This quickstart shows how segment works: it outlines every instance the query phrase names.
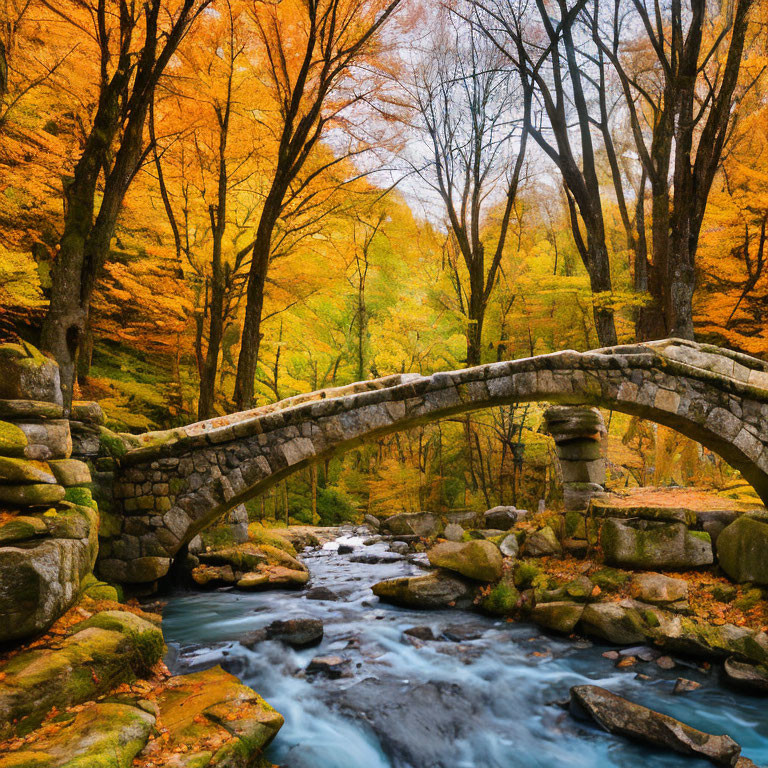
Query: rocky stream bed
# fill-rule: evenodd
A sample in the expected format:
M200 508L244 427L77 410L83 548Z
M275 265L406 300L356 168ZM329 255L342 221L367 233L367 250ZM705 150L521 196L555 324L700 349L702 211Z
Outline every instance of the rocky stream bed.
M727 734L742 746L742 756L758 765L768 764L768 725L764 698L744 694L724 685L719 667L674 654L671 658L646 645L627 647L550 634L529 623L512 623L465 610L414 610L383 603L371 594L371 585L384 580L424 573L425 556L392 554L385 542L364 546L363 537L349 533L302 556L312 575L310 590L247 593L227 588L201 593L179 592L171 596L164 611L163 629L169 648L167 663L173 673L192 672L220 664L265 697L286 719L265 757L284 768L487 768L624 767L643 763L664 768L702 768L711 762L644 745L603 731L592 722L575 719L563 706L572 686L597 685L712 734ZM323 623L319 644L296 648L264 630L275 622L309 617Z

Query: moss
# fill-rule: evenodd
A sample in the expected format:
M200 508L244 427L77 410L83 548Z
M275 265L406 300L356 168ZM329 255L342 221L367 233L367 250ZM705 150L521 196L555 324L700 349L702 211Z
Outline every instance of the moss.
M711 537L709 533L703 531L689 530L688 533L691 536L711 544Z
M734 600L738 594L738 590L735 586L728 584L716 584L712 590L712 594L715 599L719 601L728 603Z
M590 576L590 580L602 590L610 592L620 590L623 585L630 579L630 574L620 570L608 567L604 567Z
M536 578L544 573L541 568L535 561L529 560L520 560L515 564L514 571L514 582L516 587L521 588L531 586Z
M96 511L99 509L91 493L90 489L83 487L71 487L66 489L65 490L65 500L70 502L79 506L88 507Z
M646 624L650 627L655 628L660 626L660 621L658 616L656 612L650 609L644 610L643 617Z
M128 449L122 438L118 435L105 427L101 427L99 431L100 452L114 458L120 458L126 454Z
M520 596L519 592L509 578L504 578L492 587L490 591L483 599L480 604L482 609L494 615L511 615L516 609Z
M757 605L763 598L763 593L761 589L757 588L753 588L744 591L743 596L734 602L734 607L746 612Z
M172 495L178 495L182 490L184 486L184 481L180 478L176 477L172 477L169 482L169 490Z
M280 549L294 557L297 557L297 552L292 543L283 537L273 533L257 523L253 523L248 526L248 534L251 541L257 544L266 544Z

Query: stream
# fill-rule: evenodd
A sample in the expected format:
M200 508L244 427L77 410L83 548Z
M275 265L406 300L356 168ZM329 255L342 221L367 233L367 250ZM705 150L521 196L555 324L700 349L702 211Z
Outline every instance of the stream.
M742 754L760 765L768 765L768 722L765 699L740 694L720 686L717 668L707 673L680 659L675 670L664 671L652 662L620 670L601 655L609 646L548 636L533 625L507 622L468 612L407 610L380 603L369 588L379 580L423 572L409 557L386 562L353 562L355 556L394 558L383 542L365 547L351 529L335 541L301 555L312 574L310 588L325 587L334 592L338 600L308 600L305 591L240 592L226 589L208 592L177 592L169 596L162 625L169 648L167 663L173 674L199 670L219 663L257 691L285 717L285 724L266 754L274 763L290 768L627 768L643 764L657 768L704 768L708 762L637 745L572 719L556 702L566 699L571 685L592 682L710 733L727 733L742 745ZM324 639L319 646L296 651L276 641L262 642L249 651L238 639L277 619L316 617L324 622ZM313 657L337 654L348 661L348 673L337 679L303 672ZM413 626L430 626L437 641L415 641L402 633ZM700 682L700 689L681 695L672 694L675 679L680 676ZM338 554L339 543L355 546L352 554Z

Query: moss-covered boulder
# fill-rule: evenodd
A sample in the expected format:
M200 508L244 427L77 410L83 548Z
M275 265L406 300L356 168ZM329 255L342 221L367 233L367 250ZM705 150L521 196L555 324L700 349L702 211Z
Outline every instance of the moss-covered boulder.
M553 529L549 526L546 526L526 536L523 548L524 554L529 557L538 557L560 553L562 549L561 545Z
M284 721L283 717L251 689L239 682L237 678L218 667L168 680L156 701L158 709L157 734L147 745L138 757L139 765L144 760L151 761L153 765L165 765L180 768L251 768L260 764L259 757L278 732Z
M27 515L17 515L4 520L0 524L0 546L8 545L10 543L23 541L37 537L47 535L48 531L47 525L43 519L37 516Z
M545 628L566 634L571 634L585 611L585 604L568 601L557 601L546 603L539 603L532 609L531 619L536 623Z
M441 569L424 575L398 578L379 582L372 587L373 593L383 601L407 607L430 609L452 607L469 607L475 594L475 587L467 580L451 572Z
M713 554L710 536L706 532L690 531L683 523L664 523L641 520L629 520L607 519L601 529L600 540L605 560L609 565L642 570L674 570L699 568L713 563Z
M38 350L25 342L0 345L0 369L4 373L0 379L0 398L14 400L21 399L36 400L62 404L62 398L58 365L52 360L46 357Z
M433 514L426 512L404 513L393 515L384 519L381 523L380 528L382 532L398 535L414 535L426 538L432 538L440 534L443 529L442 521Z
M768 586L768 515L743 515L724 529L720 534L717 541L717 555L720 566L729 577L740 583L750 582Z
M634 575L630 585L630 591L633 597L645 603L678 609L687 607L688 591L688 583L683 579L674 578L658 573L649 572Z
M618 603L608 602L587 604L581 616L580 627L586 634L599 637L616 644L629 644L642 642L645 638L645 633L642 622L636 609Z
M129 618L122 619L115 615L120 611L100 619L99 613L54 648L40 648L21 652L1 664L2 685L0 689L0 738L27 733L37 727L53 706L60 709L87 701L143 674L162 657L164 648L161 631L151 623L131 614Z
M432 565L454 571L474 580L487 582L498 581L502 575L503 558L497 545L490 541L484 540L474 540L467 542L440 542L428 551L427 556Z
M47 721L34 734L34 738L30 742L12 746L4 755L0 755L0 768L131 768L134 758L145 745L155 723L155 716L136 706L113 702L89 702L80 712L64 713Z
M590 581L601 589L602 591L613 592L619 591L630 579L630 574L610 567L606 567L598 570L589 576Z
M92 569L96 553L95 532L92 539L44 539L40 541L22 542L20 546L8 546L0 548L0 615L4 618L0 624L0 641L16 640L34 635L44 630L73 604L78 597L81 581Z

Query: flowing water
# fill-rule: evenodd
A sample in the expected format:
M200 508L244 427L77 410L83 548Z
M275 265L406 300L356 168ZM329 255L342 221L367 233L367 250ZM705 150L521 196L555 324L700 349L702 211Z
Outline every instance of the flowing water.
M646 748L573 720L556 702L566 699L571 685L592 682L712 733L727 733L743 746L742 754L760 765L768 765L768 710L764 699L741 695L719 685L718 671L704 673L691 664L665 672L652 663L620 670L600 655L608 646L551 637L528 624L515 624L460 611L419 612L380 604L369 587L382 579L421 572L418 564L405 559L376 564L351 561L358 554L387 556L385 543L362 547L362 539L347 535L303 556L312 574L311 587L325 586L337 594L338 601L310 600L301 591L176 593L165 608L163 628L169 647L168 663L172 672L182 673L220 663L265 697L287 721L266 754L274 763L291 768L625 768L642 764L662 768L704 768L708 762ZM324 621L324 640L314 648L293 650L275 641L259 643L250 651L237 639L278 619L313 617ZM349 661L347 676L336 679L303 673L312 658L319 655L338 655ZM407 628L427 625L437 638L447 631L452 638L415 645L402 633ZM671 691L678 675L701 683L699 690L676 696ZM338 542L355 544L354 555L336 553ZM652 677L649 681L636 678L638 672Z

